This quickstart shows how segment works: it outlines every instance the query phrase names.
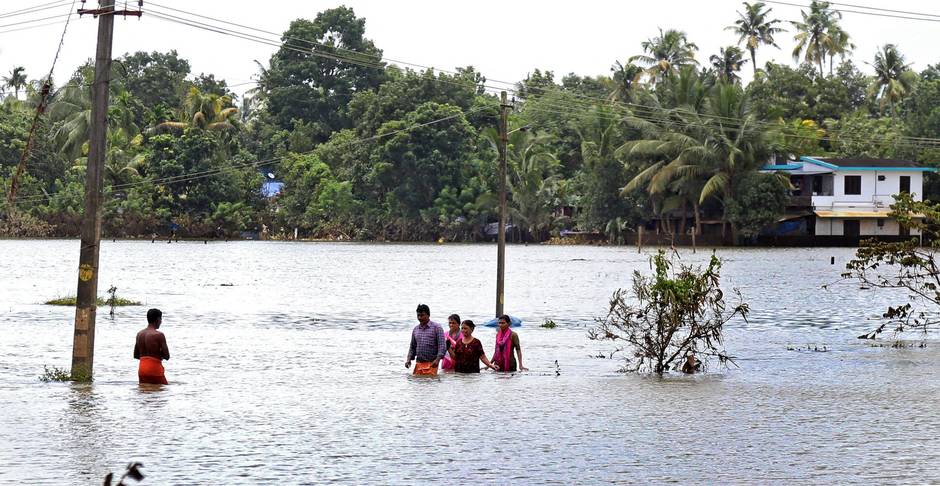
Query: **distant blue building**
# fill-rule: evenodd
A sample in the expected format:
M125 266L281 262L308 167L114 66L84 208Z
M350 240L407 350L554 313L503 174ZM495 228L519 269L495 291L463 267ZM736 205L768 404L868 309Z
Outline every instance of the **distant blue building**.
M267 181L262 184L261 189L263 196L267 198L271 198L278 195L283 190L284 183L279 181Z

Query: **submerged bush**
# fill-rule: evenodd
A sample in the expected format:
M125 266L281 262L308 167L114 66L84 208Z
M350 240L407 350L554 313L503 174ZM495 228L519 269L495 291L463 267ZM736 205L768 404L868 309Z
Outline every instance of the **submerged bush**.
M60 368L54 366L50 368L50 367L44 365L44 373L39 377L40 381L48 383L49 382L64 382L71 381L71 374L68 370Z
M607 316L598 320L598 326L589 330L589 339L606 340L622 343L610 355L622 352L626 355L626 363L621 371L649 371L660 374L671 369L679 370L690 354L701 360L703 367L710 357L716 358L723 364L731 359L722 346L722 326L737 315L746 319L749 309L743 301L729 311L726 307L724 295L719 286L721 261L713 254L706 269L680 264L676 267L676 258L667 258L662 250L650 259L655 274L646 277L638 271L634 272L632 289L618 289L612 296Z

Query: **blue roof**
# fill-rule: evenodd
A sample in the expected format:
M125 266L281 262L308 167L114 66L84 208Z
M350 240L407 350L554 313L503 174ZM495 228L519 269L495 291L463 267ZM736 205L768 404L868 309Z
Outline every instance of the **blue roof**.
M283 182L275 181L267 181L262 184L261 189L263 196L268 198L273 197L277 195L282 191L284 184Z
M761 167L761 170L797 170L802 167L802 163L791 163L789 164L768 164Z

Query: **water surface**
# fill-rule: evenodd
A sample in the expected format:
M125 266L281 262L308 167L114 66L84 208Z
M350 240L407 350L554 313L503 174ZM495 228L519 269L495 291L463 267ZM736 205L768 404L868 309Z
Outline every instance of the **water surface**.
M725 284L742 289L753 311L748 322L737 320L728 325L727 346L738 366L702 375L656 378L616 373L620 362L593 358L611 346L587 340L586 331L616 288L628 285L633 269L648 270L648 255L629 248L512 246L508 249L506 309L528 323L520 331L528 374L411 378L403 364L416 304L427 303L440 323L453 311L481 323L493 314L495 247L487 245L421 245L248 242L210 243L104 242L100 287L118 286L118 294L162 309L172 358L166 365L170 387L138 387L132 349L135 333L145 325L145 307L119 309L112 320L103 311L98 320L94 385L39 383L43 365L68 367L71 353L73 309L40 305L41 300L74 293L79 242L0 240L0 483L98 484L108 471L120 471L128 461L143 461L147 484L327 483L787 483L940 483L940 343L931 340L927 348L876 348L856 339L898 295L836 283L851 249L723 250ZM491 353L495 332L482 328L477 335ZM559 323L554 331L536 327L545 318ZM708 252L682 255L686 261L704 261Z

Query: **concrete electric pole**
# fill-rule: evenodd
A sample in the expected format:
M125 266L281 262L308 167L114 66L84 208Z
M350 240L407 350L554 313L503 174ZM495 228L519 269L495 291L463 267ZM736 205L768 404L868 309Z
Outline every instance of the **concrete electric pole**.
M507 103L507 92L501 91L500 114L498 127L499 179L499 217L498 238L497 275L496 318L504 314L504 288L505 266L505 234L507 215L507 169L508 123L508 109L512 106Z
M91 123L85 187L85 201L82 225L71 374L74 381L91 381L93 366L100 241L103 194L102 188L105 161L110 79L112 59L112 40L115 15L125 15L140 16L140 11L114 11L114 0L100 0L98 9L80 9L77 13L97 16L99 20L94 79L92 87Z

